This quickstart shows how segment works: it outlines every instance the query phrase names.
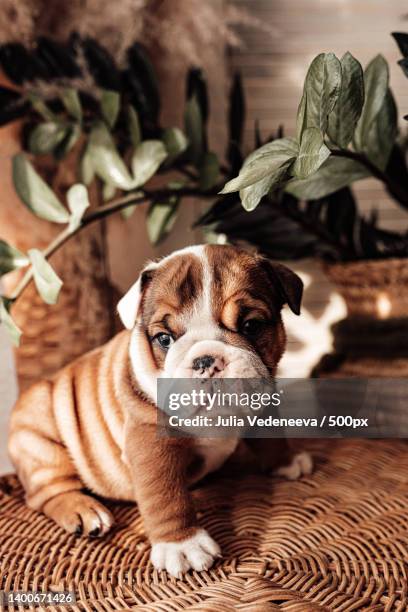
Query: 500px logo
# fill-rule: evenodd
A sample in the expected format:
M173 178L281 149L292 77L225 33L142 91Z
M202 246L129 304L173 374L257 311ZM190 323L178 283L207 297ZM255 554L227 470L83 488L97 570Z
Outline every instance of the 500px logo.
M271 406L276 407L280 405L281 399L279 392L270 393L264 392L263 393L257 392L252 393L240 392L226 392L219 390L214 392L210 392L200 389L182 393L170 393L168 397L168 406L170 410L174 411L191 406L204 408L208 411L222 407L236 407L236 406L248 408L255 411Z

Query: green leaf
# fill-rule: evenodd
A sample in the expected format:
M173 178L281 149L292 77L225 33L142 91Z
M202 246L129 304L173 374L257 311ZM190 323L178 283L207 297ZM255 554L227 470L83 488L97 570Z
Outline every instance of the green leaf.
M185 114L184 118L185 124L185 130L189 144L188 151L189 157L194 164L198 165L204 150L203 125L203 121L199 105L195 94L186 102Z
M120 95L118 92L111 90L103 90L101 100L101 109L103 118L107 122L108 126L112 129L116 123L120 108Z
M408 57L408 35L407 33L397 32L392 32L391 34L396 42L402 55L404 58Z
M146 140L137 147L132 158L133 185L134 189L145 184L155 173L161 164L167 157L167 152L163 143L158 140Z
M291 138L282 138L271 142L264 145L250 154L245 161L238 176L226 183L223 189L220 193L225 194L244 189L266 177L279 173L280 168L285 167L297 157L298 153L298 145L295 139Z
M64 139L59 143L54 151L54 155L56 159L62 159L71 151L78 141L81 135L81 129L79 124L72 124L68 126Z
M258 205L263 197L268 194L274 184L278 185L286 174L288 166L284 165L274 175L265 177L259 181L251 185L240 190L239 194L243 208L247 211L253 211Z
M41 177L37 173L30 162L26 158L23 154L17 154L13 159L13 182L17 193L25 205L38 216L49 221L57 223L67 223L69 220L69 214L54 193Z
M219 162L218 158L216 154L212 152L208 152L204 154L199 170L200 175L199 178L199 186L202 191L206 191L209 190L216 185L219 177L220 169Z
M54 151L54 150L64 139L67 133L67 126L63 124L54 122L48 122L37 125L30 133L28 140L28 147L31 152L36 155L48 154Z
M206 79L201 68L191 67L186 76L186 99L189 100L194 96L196 99L199 106L202 119L204 126L208 120L209 109L208 88Z
M384 171L387 165L392 149L394 145L398 130L397 119L397 110L394 98L390 89L388 89L381 108L372 124L365 141L364 150L367 156L379 169Z
M242 82L241 75L237 72L234 76L232 85L229 94L228 113L227 117L228 127L228 142L226 152L226 159L233 175L238 172L242 164L243 157L241 153L246 111L245 98Z
M229 142L239 147L241 146L243 134L245 117L245 97L240 72L235 73L229 95L228 120L229 134L228 138Z
M322 53L315 58L309 67L304 86L304 93L306 94L305 119L303 123L304 128L314 127L320 129L324 134L327 128L328 117L334 108L336 104L340 91L341 83L341 66L337 57L332 53ZM300 132L302 132L302 128L300 124ZM301 125L301 115L299 118Z
M23 267L29 264L28 258L19 250L0 239L0 276L19 268Z
M128 116L129 128L132 144L135 149L140 143L142 139L139 118L137 113L133 106L129 106L128 111Z
M174 224L176 219L179 202L177 198L173 196L166 202L162 202L152 203L147 214L146 225L147 223L147 231L151 244L155 246L161 242L170 232Z
M117 150L114 142L105 124L100 122L95 125L90 134L86 155L89 155L90 159L86 161L86 170L89 172L91 164L96 174L105 182L109 183L121 189L126 190L132 189L134 182L124 162L121 158Z
M33 268L34 281L37 289L43 300L48 304L55 304L58 299L59 293L63 284L61 280L47 261L42 252L36 249L31 249L28 252Z
M254 166L258 166L258 174L261 178L252 184L241 187L239 193L242 205L247 211L251 211L255 209L263 197L268 194L271 189L275 188L287 179L288 172L289 168L299 152L296 140L292 138L283 138L266 144L259 148L249 155L245 161L240 173L249 169L249 174L253 176ZM268 172L263 172L263 167L266 163L268 167Z
M44 101L38 95L33 93L28 93L27 98L31 104L34 110L47 121L57 122L57 118L55 114L49 109Z
M317 172L305 179L296 179L289 181L285 189L288 192L300 199L309 200L318 199L326 196L350 184L355 181L362 179L370 175L369 171L362 165L354 160L342 157L336 157L331 155Z
M346 148L352 139L358 121L361 115L364 102L364 82L363 71L360 63L348 52L341 59L342 76L341 87L339 97L336 105L329 117L328 134L331 140L341 148Z
M136 208L136 205L131 205L121 210L121 215L124 220L128 220L133 214Z
M78 91L72 88L65 88L61 94L61 99L67 112L75 119L80 122L82 121L82 108L79 96Z
M10 315L3 299L0 298L0 321L4 326L11 338L14 345L19 346L22 333Z
M163 134L163 141L167 151L168 155L167 159L167 163L171 163L173 161L182 153L186 150L188 145L188 141L183 131L176 127L166 129Z
M84 185L80 184L75 184L67 191L67 197L68 207L71 213L69 225L69 230L72 232L78 228L81 222L84 212L90 206L88 194L88 191Z
M154 68L143 46L139 43L134 43L127 51L127 59L129 68L129 72L132 83L132 93L140 113L150 123L157 125L160 108L160 96L158 83Z
M110 200L114 197L116 192L116 188L114 185L107 183L106 182L103 186L103 201L106 202Z
M254 162L256 162L261 159L267 158L274 155L286 155L290 157L297 157L299 150L299 145L296 139L291 137L283 137L285 138L276 139L263 145L251 153L245 160L243 166L250 165Z
M354 145L357 151L363 151L373 122L381 109L388 90L389 74L388 64L382 55L377 55L368 65L364 73L364 79L365 99L362 113L357 125L354 136Z
M298 178L306 178L318 170L319 168L330 155L330 151L325 145L321 131L316 128L308 128L303 132L299 154L293 168L293 174Z
M80 173L81 181L87 186L89 186L93 180L95 175L95 170L93 164L91 155L89 151L89 146L87 145L82 155L80 162Z
M299 105L297 113L296 128L296 139L300 144L303 132L306 127L306 109L307 99L306 92L304 91Z

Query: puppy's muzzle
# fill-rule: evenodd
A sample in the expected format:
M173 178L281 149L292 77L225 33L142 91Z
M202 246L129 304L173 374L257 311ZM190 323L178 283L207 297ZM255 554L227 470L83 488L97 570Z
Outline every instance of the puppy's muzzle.
M192 368L194 372L192 377L211 377L215 376L224 369L225 363L223 359L219 357L215 357L211 355L204 355L194 358L192 364Z
M268 371L259 356L247 350L226 343L219 340L198 340L195 335L187 333L172 345L167 354L165 364L164 377L171 378L249 378L268 377Z

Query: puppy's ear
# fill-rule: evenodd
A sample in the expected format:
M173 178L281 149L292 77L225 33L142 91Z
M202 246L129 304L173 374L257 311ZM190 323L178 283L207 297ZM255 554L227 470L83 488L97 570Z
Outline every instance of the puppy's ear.
M282 300L281 305L282 306L287 303L292 311L297 315L299 315L303 291L303 283L298 275L284 265L265 260L269 272L268 272L273 284L277 289L278 293Z
M154 271L158 264L151 263L142 272L137 280L122 298L117 305L117 309L122 322L125 327L130 330L134 327L140 308L142 301L143 294L152 278Z

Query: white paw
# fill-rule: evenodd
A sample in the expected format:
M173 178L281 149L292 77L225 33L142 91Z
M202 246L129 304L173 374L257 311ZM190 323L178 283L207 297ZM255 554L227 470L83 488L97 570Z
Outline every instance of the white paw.
M203 528L196 532L194 536L179 542L159 542L153 545L150 558L152 563L157 570L161 570L165 569L169 574L176 577L192 569L200 571L209 569L213 564L216 557L220 556L220 549L218 545Z
M313 461L311 455L307 452L302 452L295 455L289 465L280 467L274 471L275 475L283 477L289 480L297 480L302 476L311 474L313 470Z

